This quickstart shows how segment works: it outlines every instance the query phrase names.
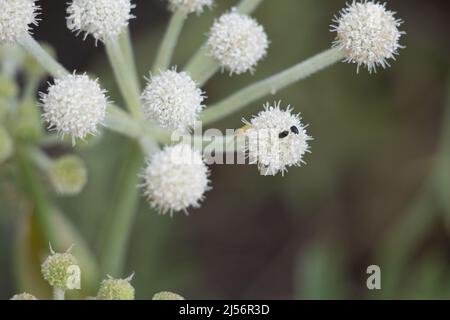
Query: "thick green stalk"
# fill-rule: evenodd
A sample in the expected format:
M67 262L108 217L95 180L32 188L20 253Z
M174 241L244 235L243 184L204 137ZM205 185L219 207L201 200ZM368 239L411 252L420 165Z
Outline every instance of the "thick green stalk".
M130 149L126 154L126 160L119 175L119 179L116 185L117 187L112 199L114 199L113 204L108 215L109 223L101 252L101 276L108 274L115 277L122 277L122 270L126 256L126 249L128 241L138 204L138 195L139 191L138 186L139 180L138 173L143 163L144 157L138 143L134 142L130 144Z
M191 77L200 87L204 85L209 79L211 79L220 68L219 64L214 58L209 55L207 47L204 44L194 56L188 63L184 71L188 73Z
M186 66L184 71L188 73L199 85L199 86L203 86L208 80L214 76L216 72L220 69L219 63L212 57L208 54L207 43L203 44L189 61ZM238 11L243 14L250 14L261 4L263 0L242 0L237 7Z
M174 12L171 18L158 52L156 60L152 69L154 73L158 72L159 70L163 71L169 69L170 65L177 42L185 21L187 16L185 13L179 10Z
M50 243L55 247L59 247L59 242L52 224L51 206L44 192L44 188L40 183L39 179L33 168L31 157L28 150L23 146L16 151L18 166L19 164L20 172L23 177L24 185L28 194L32 201L34 208L34 214L35 214L40 227L46 239Z
M48 53L41 46L32 36L27 33L18 40L21 46L32 56L39 62L40 65L54 77L57 78L62 77L70 73L60 64Z
M125 56L119 44L118 38L111 38L105 41L105 45L107 54L120 90L128 108L134 117L138 118L142 115L140 104L140 90L136 83L136 78L133 74L132 67L128 66Z
M200 115L204 125L221 119L239 110L250 103L269 94L274 94L278 91L307 77L312 75L317 72L342 60L344 54L337 48L333 48L316 55L307 60L285 70L268 78L255 83L241 90L218 103L208 108Z

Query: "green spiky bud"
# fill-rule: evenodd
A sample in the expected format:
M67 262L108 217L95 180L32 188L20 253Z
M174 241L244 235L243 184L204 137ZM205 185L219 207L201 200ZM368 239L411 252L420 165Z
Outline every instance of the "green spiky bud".
M82 159L77 156L73 155L67 155L53 161L50 168L50 178L55 189L59 193L63 195L75 195L81 192L87 181L87 170L84 163Z
M3 126L0 126L0 163L1 163L7 160L13 153L13 143L12 139L9 134Z
M73 289L79 288L79 267L76 258L70 253L70 249L64 253L55 253L51 248L51 254L44 262L41 267L41 270L44 278L52 287L64 290Z
M129 283L132 279L133 275L125 279L115 279L109 276L107 279L103 280L100 286L97 296L97 300L134 300L135 294L135 288Z
M171 292L167 291L163 291L163 292L156 293L153 297L152 300L185 300L185 298L178 294Z
M10 300L39 300L36 297L28 293L24 293L17 294L10 298Z

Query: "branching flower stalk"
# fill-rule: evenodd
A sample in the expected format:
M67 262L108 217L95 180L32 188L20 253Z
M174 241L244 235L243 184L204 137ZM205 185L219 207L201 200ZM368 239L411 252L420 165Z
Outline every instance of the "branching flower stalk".
M142 94L128 28L134 6L130 0L72 0L68 8L67 26L71 31L94 37L95 41L103 43L128 112L112 105L98 82L85 75L71 74L62 66L29 35L30 24L35 24L38 8L33 1L14 0L0 4L16 12L15 20L0 12L0 41L17 42L55 78L47 93L41 95L44 119L62 135L71 134L73 142L97 131L97 125L105 125L111 130L131 138L128 152L117 182L102 243L100 267L102 276L110 275L120 277L123 271L127 244L138 205L139 183L145 156L148 160L141 185L150 205L164 214L200 206L205 192L209 190L209 171L202 153L186 145L167 146L161 151L159 145L171 144L170 133L174 130L181 130L190 136L190 129L201 119L205 125L221 119L262 97L275 94L280 90L343 60L365 67L371 72L378 66L385 67L401 47L397 41L403 33L397 29L403 21L394 18L394 13L385 9L385 6L373 1L355 2L347 6L335 20L331 30L337 34L333 47L270 77L250 85L204 110L202 85L221 68L231 75L253 72L258 62L265 57L270 42L262 25L249 16L263 0L242 0L238 6L230 10L217 19L210 30L207 41L189 61L183 72L179 72L170 63L184 22L189 14L212 5L213 0L167 0L173 15L162 41L153 68L154 72ZM279 103L274 103L247 122L240 132L249 138L252 133L259 139L247 145L246 150L263 174L285 173L288 167L303 164L303 155L309 151L309 137L299 115L290 106L282 110ZM49 217L50 204L44 196L32 167L32 148L20 146L17 156L35 206L41 229L52 244L57 242ZM134 289L129 285L131 278L105 279L97 298L134 299ZM58 281L43 267L44 276L55 289L55 298L63 298L63 283ZM259 132L266 130L275 130L275 140L258 138ZM234 141L235 136L226 136L214 143L222 146ZM36 160L49 173L49 160L38 156ZM250 149L262 142L267 148L263 153ZM72 159L67 163L76 169L81 167ZM194 136L194 140L200 139L200 147L204 144L203 137ZM174 161L195 159L195 163ZM117 296L116 289L124 293Z
M166 70L170 67L170 63L180 34L187 16L186 12L178 8L172 15L169 24L162 41L153 67L153 73L156 73L161 70L162 71Z
M325 51L281 72L261 81L255 83L233 94L222 101L210 106L202 113L201 118L204 125L221 119L239 110L243 107L258 99L268 95L274 95L280 90L308 77L340 61L344 58L344 53L338 48L333 48Z

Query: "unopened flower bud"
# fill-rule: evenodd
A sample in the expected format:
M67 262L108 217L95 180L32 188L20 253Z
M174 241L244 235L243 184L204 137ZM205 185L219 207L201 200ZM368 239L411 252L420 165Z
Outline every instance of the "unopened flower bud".
M132 279L133 275L125 279L115 279L109 276L107 279L103 280L100 286L97 296L97 300L134 300L135 294L135 288L129 283Z
M28 293L24 293L17 294L10 298L10 300L39 300L36 297Z
M157 293L153 296L152 300L185 300L185 298L178 294L172 292L164 291L162 292Z
M75 289L71 286L74 273L72 269L79 268L76 258L70 253L70 249L64 253L55 253L51 248L51 255L47 257L47 258L41 266L41 270L44 278L52 287L64 290Z
M53 161L50 168L50 176L52 183L54 187L57 192L63 195L75 195L81 192L87 181L87 170L84 163L82 159L77 156L73 155L67 155Z

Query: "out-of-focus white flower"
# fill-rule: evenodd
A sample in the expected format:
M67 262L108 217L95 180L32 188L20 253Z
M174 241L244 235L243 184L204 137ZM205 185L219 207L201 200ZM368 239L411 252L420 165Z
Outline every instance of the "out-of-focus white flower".
M214 1L212 0L168 0L169 2L169 6L172 11L180 10L187 14L195 12L198 14L202 13L204 9L204 7L210 7L212 6Z
M90 34L97 40L104 41L109 38L119 35L128 25L130 19L134 17L131 13L131 10L135 7L130 0L73 0L67 9L67 25L70 30L78 33L85 32L84 39Z
M198 118L199 114L204 107L202 104L204 97L202 92L188 74L184 72L177 72L174 70L168 70L148 79L148 83L142 95L144 113L148 119L155 121L158 125L164 128L183 131L193 126Z
M211 56L218 60L222 67L230 72L230 74L241 74L248 71L252 71L257 64L266 54L269 43L269 41L263 27L254 19L246 15L238 13L235 8L223 15L214 23L209 33L207 44L208 49Z
M146 168L143 176L144 180L143 186L146 197L152 207L159 209L162 214L169 212L171 214L175 211L182 211L187 212L188 207L200 207L200 201L204 198L204 194L209 188L209 170L204 162L202 156L199 151L194 151L189 145L183 144L177 144L179 145L167 146L161 151L153 156Z
M80 193L85 185L87 181L87 170L85 164L81 158L77 156L73 155L67 155L59 158L53 161L49 169L50 179L55 189L59 194L66 195L75 195Z
M280 110L280 101L272 106L268 103L264 106L264 110L254 117L249 121L243 120L247 127L244 131L248 138L247 145L249 160L251 164L258 164L261 174L266 175L274 175L281 171L283 175L289 166L300 166L303 162L303 156L309 149L308 142L311 138L306 133L305 126L301 123L301 119L298 114L293 114L289 105L285 110Z
M108 105L108 99L105 94L107 92L101 88L97 80L92 80L86 75L77 75L73 74L60 79L56 79L54 84L49 87L47 93L41 93L41 98L43 110L43 118L48 124L50 129L53 129L63 136L67 134L71 135L74 144L77 138L83 139L89 134L96 134L98 125L103 123L106 115L106 109Z
M15 43L20 36L27 33L31 30L31 25L37 25L37 18L39 7L36 5L35 0L0 0L0 44L5 43Z
M331 31L337 33L336 38L333 45L342 49L346 55L346 62L357 63L358 69L362 65L366 66L370 72L375 71L377 66L384 67L389 66L388 59L395 59L395 55L398 54L398 49L403 47L399 44L400 36L405 33L398 30L403 21L394 17L395 13L386 9L385 4L372 1L356 2L354 1L341 11L339 16L334 19Z

